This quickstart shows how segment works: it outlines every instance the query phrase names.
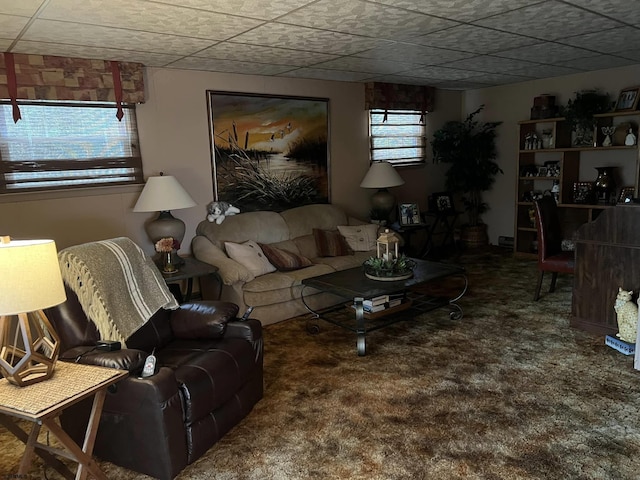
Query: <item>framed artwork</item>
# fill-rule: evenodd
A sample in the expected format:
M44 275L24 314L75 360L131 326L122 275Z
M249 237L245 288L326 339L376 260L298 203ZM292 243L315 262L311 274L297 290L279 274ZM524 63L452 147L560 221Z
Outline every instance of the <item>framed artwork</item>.
M208 90L207 94L210 134L213 196L216 201L225 201L238 208L241 212L263 210L281 211L292 207L315 203L330 203L329 172L329 99L235 93Z
M636 110L640 96L640 86L636 86L621 90L615 107L615 111L631 111Z
M635 193L635 188L632 186L628 186L626 187L622 187L620 193L618 200L618 203L629 203L633 200Z
M420 212L417 204L413 203L402 203L399 205L400 223L402 225L412 225L421 224Z
M435 193L431 196L430 209L436 212L449 212L454 210L453 196L451 192L439 192Z

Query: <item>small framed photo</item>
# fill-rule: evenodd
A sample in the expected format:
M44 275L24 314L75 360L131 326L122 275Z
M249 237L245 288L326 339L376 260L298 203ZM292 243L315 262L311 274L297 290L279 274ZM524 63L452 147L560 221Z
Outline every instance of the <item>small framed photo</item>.
M618 200L618 203L628 203L632 202L635 194L635 188L632 186L628 186L626 187L622 187L620 193Z
M439 192L431 195L429 207L431 211L438 212L450 212L454 211L454 207L453 196L451 192Z
M413 203L399 203L400 224L404 226L409 225L414 225L421 224L421 219L419 209L417 204Z
M593 182L575 182L573 186L573 200L575 204L593 204L595 199L594 194L594 187Z
M631 111L636 110L640 96L640 86L636 86L621 90L615 107L615 111Z
M539 166L537 170L537 175L540 177L546 177L548 174L548 167L544 166Z

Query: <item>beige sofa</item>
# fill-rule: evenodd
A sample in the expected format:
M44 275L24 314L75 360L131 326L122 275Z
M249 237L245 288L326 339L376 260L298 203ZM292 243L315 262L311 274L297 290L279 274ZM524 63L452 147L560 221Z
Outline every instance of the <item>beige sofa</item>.
M302 283L304 279L362 265L366 259L375 254L375 238L377 231L375 226L348 216L341 208L328 204L315 204L295 208L278 213L269 211L249 212L228 217L219 225L214 222L202 221L198 226L192 244L193 255L198 259L218 267L223 284L221 299L238 304L242 313L250 306L255 307L251 315L266 325L309 312L301 301ZM251 240L301 255L311 260L311 266L291 271L276 271L255 277L246 266L226 255L225 242L240 244ZM372 250L352 252L346 255L320 257L312 229L335 232L338 226L353 226L360 225L367 233L367 242L359 244L357 250L373 246ZM305 302L314 309L330 306L346 301L346 299L305 287L304 292ZM212 294L203 287L203 296L208 297ZM353 232L361 229L354 227L347 229Z

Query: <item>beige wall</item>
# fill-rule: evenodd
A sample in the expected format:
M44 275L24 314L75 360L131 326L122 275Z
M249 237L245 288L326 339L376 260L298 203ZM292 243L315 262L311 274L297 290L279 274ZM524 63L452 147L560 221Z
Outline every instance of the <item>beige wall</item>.
M145 176L156 175L161 171L176 176L198 204L194 207L173 212L175 216L185 221L187 227L182 252L186 252L198 223L205 218L205 206L213 199L206 97L206 89L280 95L291 95L328 98L330 102L330 167L331 201L347 209L352 214L364 218L368 215L371 191L362 189L358 186L368 167L367 117L364 108L364 92L362 84L212 73L183 70L149 68L146 75L147 102L137 108L138 121ZM0 198L0 234L20 238L54 238L59 248L83 242L119 236L129 236L151 254L153 248L144 231L143 223L156 215L145 213L133 213L132 209L140 190L139 186L91 189L72 193L6 195ZM425 209L427 194L443 188L443 166L429 163L425 166L400 170L407 183L392 190L399 200L419 203ZM462 107L460 92L439 91L436 98L437 111L429 115L429 132L444 121L458 117Z
M499 175L493 190L485 195L485 200L489 203L491 210L482 217L488 225L491 243L497 244L499 235L514 236L516 166L518 157L518 121L529 119L534 97L543 94L556 95L556 103L565 105L578 90L598 88L610 94L613 100L617 99L620 89L637 85L640 74L640 66L627 67L534 81L465 92L463 111L470 112L482 104L486 104L483 120L504 122L499 131L498 143L499 161L505 175ZM595 181L596 173L593 167L604 160L603 156L595 154L582 156L586 158L585 167L581 169L581 181ZM611 164L621 167L628 162L629 157L625 160L609 154ZM626 178L620 179L619 183L633 184L634 178L625 173Z

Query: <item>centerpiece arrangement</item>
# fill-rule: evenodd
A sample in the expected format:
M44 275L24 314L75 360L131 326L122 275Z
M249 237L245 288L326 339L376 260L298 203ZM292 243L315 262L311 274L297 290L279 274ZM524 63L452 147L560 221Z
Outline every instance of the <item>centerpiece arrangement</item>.
M416 262L402 254L399 254L399 246L400 240L396 234L387 229L377 238L377 253L375 257L371 257L363 263L364 271L366 277L373 280L384 281L395 281L407 279L412 277Z

